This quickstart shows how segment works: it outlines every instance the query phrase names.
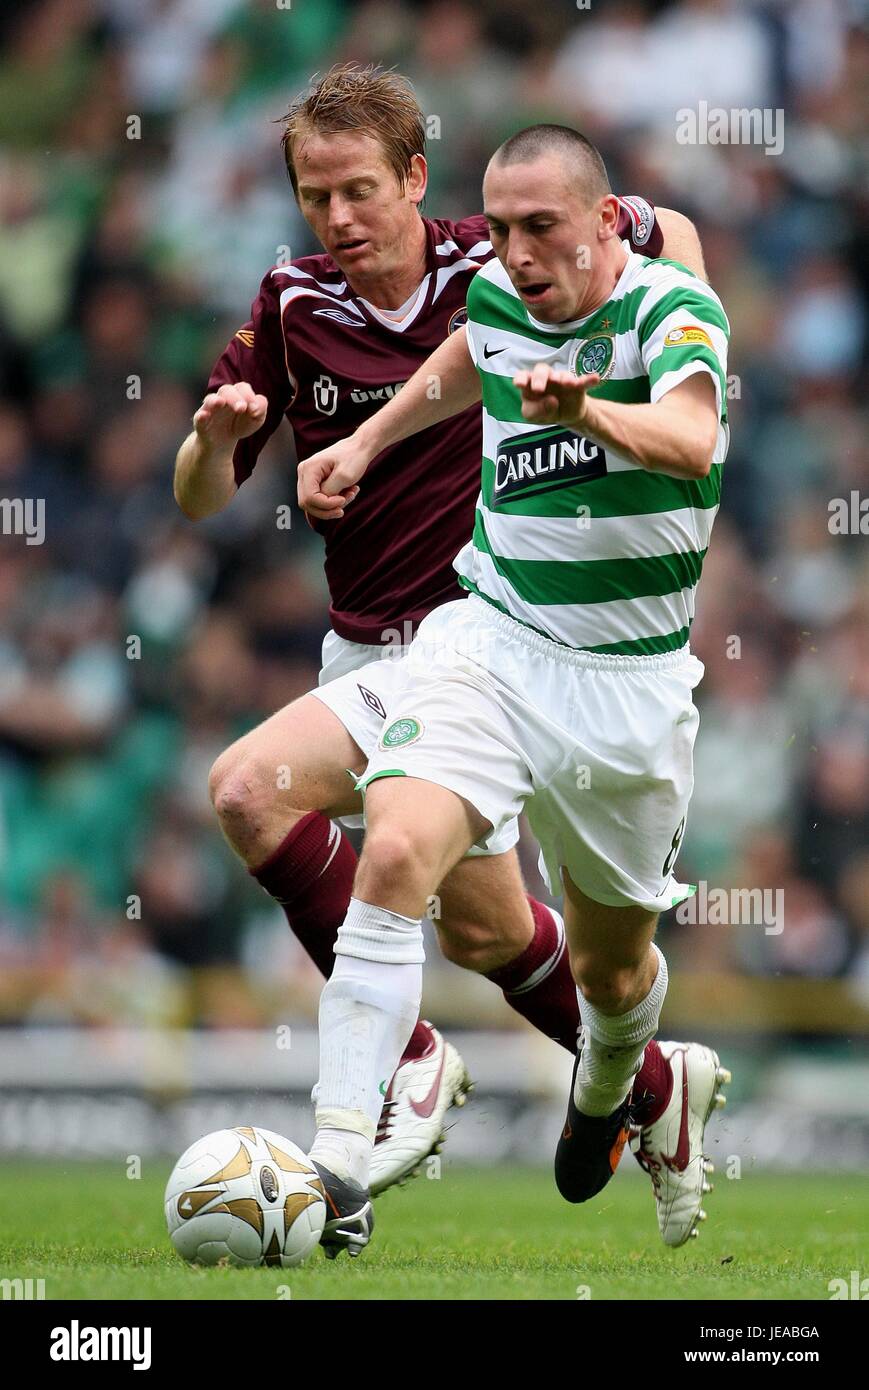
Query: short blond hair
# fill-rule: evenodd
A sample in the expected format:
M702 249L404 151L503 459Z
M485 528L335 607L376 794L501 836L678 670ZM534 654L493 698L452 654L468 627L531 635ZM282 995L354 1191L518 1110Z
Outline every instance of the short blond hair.
M298 192L293 143L301 136L312 131L324 134L354 131L376 138L402 189L410 175L413 154L424 154L425 140L424 117L410 83L397 73L375 66L347 63L334 66L320 79L309 93L292 104L283 120L282 149L294 192Z

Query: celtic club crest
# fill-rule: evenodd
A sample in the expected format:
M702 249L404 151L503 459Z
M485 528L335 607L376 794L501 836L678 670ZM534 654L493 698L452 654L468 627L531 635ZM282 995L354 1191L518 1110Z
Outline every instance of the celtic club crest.
M423 726L416 718L406 717L395 721L387 728L380 740L380 748L385 749L400 747L412 742L419 738L423 731Z
M612 371L614 356L613 336L606 334L599 334L578 344L572 370L579 376L595 372L604 380Z

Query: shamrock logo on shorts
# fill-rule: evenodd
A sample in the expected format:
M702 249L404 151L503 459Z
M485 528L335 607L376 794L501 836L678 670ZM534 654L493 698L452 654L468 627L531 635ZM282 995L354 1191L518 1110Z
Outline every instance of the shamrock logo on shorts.
M385 731L380 740L380 746L384 749L390 749L409 744L419 738L423 731L423 726L416 718L406 717L394 721Z

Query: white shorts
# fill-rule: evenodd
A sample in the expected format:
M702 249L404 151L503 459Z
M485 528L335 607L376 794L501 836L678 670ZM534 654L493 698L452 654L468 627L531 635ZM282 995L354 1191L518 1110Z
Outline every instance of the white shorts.
M604 905L665 910L690 894L672 875L693 786L693 747L700 718L691 696L705 669L687 648L658 656L617 657L574 651L536 633L474 596L436 608L424 621L404 660L379 662L318 692L339 716L370 759L360 787L385 773L401 773L442 785L468 800L493 827L484 844L489 847L524 808L541 848L541 869L552 893L562 892L561 866L585 895ZM362 740L345 712L373 697L386 710L373 748L366 723Z
M368 758L375 750L395 687L400 681L409 647L368 645L352 642L330 631L323 640L318 689L310 692L330 707ZM486 843L470 848L469 856L493 856L511 850L519 840L518 821L514 816L498 834L489 836ZM364 827L364 815L351 815L338 818L343 826L355 829ZM364 683L357 682L354 675L364 668L367 674Z

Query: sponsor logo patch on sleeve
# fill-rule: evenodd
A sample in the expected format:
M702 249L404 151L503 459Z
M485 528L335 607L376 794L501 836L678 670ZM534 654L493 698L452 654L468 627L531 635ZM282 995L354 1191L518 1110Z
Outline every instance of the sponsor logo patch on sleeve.
M254 330L241 329L236 332L235 337L241 340L244 345L249 348L253 348L254 344Z
M629 214L632 222L631 239L636 246L644 246L648 241L655 223L655 214L650 204L643 198L636 196L620 196L619 201Z
M671 329L667 334L664 340L664 347L683 347L693 344L702 344L714 350L712 342L707 332L702 328L696 325L688 325Z

